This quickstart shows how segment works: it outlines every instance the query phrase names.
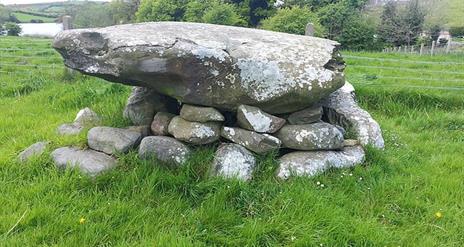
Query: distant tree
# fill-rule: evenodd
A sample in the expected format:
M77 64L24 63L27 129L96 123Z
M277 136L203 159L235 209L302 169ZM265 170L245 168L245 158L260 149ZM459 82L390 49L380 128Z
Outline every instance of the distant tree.
M423 29L425 18L425 13L420 6L418 0L411 0L408 4L405 10L401 12L400 18L401 22L400 29L404 38L404 42L408 45L415 44L417 41Z
M5 28L7 31L7 35L12 36L18 36L21 32L22 31L20 26L16 23L12 22L9 22L5 23Z
M67 9L66 13L73 17L73 25L78 28L98 27L102 27L109 26L114 24L112 16L110 10L109 5L105 3L106 4L91 2L86 2L81 4L72 6L71 8Z
M430 39L436 41L438 38L442 29L442 27L440 25L436 24L432 26L431 26L429 30L430 35Z
M378 28L379 39L384 42L388 44L399 45L398 40L399 42L399 33L400 33L398 29L400 25L400 22L396 5L396 3L392 2L388 2L384 5L382 13L380 18L381 20L380 24Z
M343 30L346 25L346 21L354 14L358 14L358 10L354 9L345 1L342 1L337 3L329 4L319 9L317 13L321 24L325 29L327 38L336 40L341 34Z
M312 11L316 11L323 7L328 6L326 5L333 4L342 3L350 7L355 9L359 9L363 7L366 4L367 0L283 0L284 4L283 3L283 7L293 7L291 6L307 7L311 9Z
M315 36L322 37L324 32L316 15L307 8L301 8L296 6L291 8L285 8L279 9L275 15L269 18L262 21L262 28L268 30L298 34L305 34L305 29L308 23L313 23L315 30Z
M380 48L376 38L376 28L365 18L359 15L353 15L346 21L343 29L341 33L337 39L337 41L341 43L342 48L346 49L355 50L376 50Z
M237 11L234 6L234 5L226 3L214 2L211 7L206 10L201 20L206 23L219 24L225 25L246 26L247 22L238 15Z
M133 12L133 1L121 0L113 0L109 5L109 10L113 20L113 23L118 24L130 23L135 17L135 12Z
M151 21L182 21L183 17L188 0L142 0L139 8L136 14L136 18L138 22Z

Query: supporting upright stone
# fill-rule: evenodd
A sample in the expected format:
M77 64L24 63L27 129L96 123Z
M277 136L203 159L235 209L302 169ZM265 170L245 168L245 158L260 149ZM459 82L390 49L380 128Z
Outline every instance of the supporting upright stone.
M213 162L212 171L213 175L220 176L227 178L235 178L241 180L247 181L251 179L253 174L254 169L256 165L256 161L254 156L252 153L242 146L237 144L222 144L216 152L215 157Z

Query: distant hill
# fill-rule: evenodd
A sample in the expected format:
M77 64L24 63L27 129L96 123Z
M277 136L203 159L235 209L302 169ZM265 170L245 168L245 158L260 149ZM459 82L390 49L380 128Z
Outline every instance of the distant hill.
M464 26L464 0L419 0L421 6L425 9L427 13L426 18L426 26L431 26L435 24L441 25L445 28L460 26ZM376 21L380 18L380 15L382 11L382 7L388 2L397 2L398 4L403 6L411 0L369 0L366 9L366 13Z

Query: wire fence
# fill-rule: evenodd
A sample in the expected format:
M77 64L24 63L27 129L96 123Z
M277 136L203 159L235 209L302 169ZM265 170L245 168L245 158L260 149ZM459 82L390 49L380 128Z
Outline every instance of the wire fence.
M356 86L378 88L401 88L417 90L464 91L464 62L446 61L422 57L424 59L390 58L391 54L381 53L376 54L368 53L360 53L358 54L343 55L348 65L346 72L348 80ZM0 79L10 78L10 81L22 81L17 78L34 75L35 73L55 75L64 71L64 65L61 56L51 47L51 40L31 40L14 42L9 40L5 41L0 39ZM404 72L407 76L396 75L397 72ZM427 68L428 65L439 67L432 69ZM450 70L448 66L454 66L454 70Z

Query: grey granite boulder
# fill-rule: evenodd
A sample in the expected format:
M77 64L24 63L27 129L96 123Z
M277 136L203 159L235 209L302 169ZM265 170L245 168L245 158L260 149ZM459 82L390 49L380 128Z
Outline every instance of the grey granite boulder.
M79 168L82 172L91 176L95 176L103 172L113 168L117 165L116 159L106 154L92 150L81 150L77 148L71 147L63 147L55 150L51 153L51 156L54 161L55 165L59 168Z
M101 122L101 118L93 111L89 108L87 107L85 108L80 110L77 114L75 119L73 123L67 123L60 125L57 129L57 133L60 135L77 135L81 133L86 127L92 127L97 125Z
M248 106L244 105L240 105L237 110L237 122L240 127L257 132L262 133L274 133L280 129L286 122L286 120L269 114L263 111L256 107Z
M77 135L81 133L84 129L84 126L74 123L67 123L60 125L57 129L57 133L60 135Z
M169 135L168 128L169 125L171 121L176 115L170 113L164 112L158 112L154 117L150 127L153 134L154 135L158 136Z
M346 147L340 151L319 151L293 152L282 156L279 160L279 167L277 172L277 176L282 179L287 179L292 176L313 176L331 168L344 168L353 166L364 162L365 156L364 149L360 146L354 146L352 147Z
M46 149L49 144L49 142L38 142L33 144L21 152L17 157L19 161L23 163L26 162L35 156L40 156Z
M214 121L222 122L225 120L224 117L219 111L212 107L193 106L193 105L184 104L181 109L180 112L180 117L181 117L186 120L194 122L200 122L202 123Z
M156 112L162 111L165 112L169 111L170 105L175 105L177 104L174 99L165 96L158 93L152 89L141 87L133 87L130 97L129 97L122 116L132 121L131 122L136 125L150 125Z
M384 149L384 141L379 124L374 120L368 112L360 108L355 100L354 89L352 85L347 82L344 86L322 101L323 106L325 110L325 115L329 122L342 126L346 129L350 129L354 131L362 146L371 145L379 149Z
M144 138L139 146L139 150L138 154L141 159L148 159L155 158L161 161L178 165L182 165L187 159L190 153L189 149L186 145L179 141L171 137L163 136L150 136Z
M168 128L169 133L179 140L184 141L188 143L200 145L212 143L216 141L220 138L220 131L221 123L215 122L202 123L196 122L192 122L185 120L178 116L175 116L171 121Z
M266 134L260 134L255 132L242 129L241 128L223 127L221 131L221 136L226 139L237 144L239 144L256 153L261 154L269 152L274 150L278 150L281 145L281 141L277 138L273 136Z
M131 149L136 147L140 142L142 137L141 133L136 131L125 129L116 128L108 127L95 127L90 129L88 133L88 145L91 149L109 154L122 153L127 153Z
M84 126L93 126L97 125L101 122L101 118L98 116L99 115L90 109L91 108L86 107L78 112L74 121L75 124L78 124Z
M276 137L277 137L281 140L284 147L299 150L328 150L339 149L343 147L343 142L344 140L343 135L337 127L327 123L321 122L319 123L310 124L304 125L285 125L280 131L276 133Z
M141 138L143 138L147 136L151 135L151 130L149 125L143 125L139 126L129 126L124 129L137 132L141 134Z
M55 36L53 46L63 56L66 66L89 75L98 76L110 81L149 88L188 104L210 106L224 110L234 111L240 104L256 106L272 114L287 113L303 109L312 105L342 86L344 82L344 63L338 50L339 44L334 41L319 38L238 27L207 24L179 22L152 22L112 26L103 28L66 30Z
M235 178L241 180L247 181L251 179L253 174L253 171L256 165L256 161L254 156L252 153L242 146L237 144L222 144L215 153L215 157L213 162L212 171L213 175L220 176L227 178Z
M317 106L310 107L293 113L289 115L287 119L290 124L294 125L309 124L317 122L321 120L323 114L323 110L321 106L319 105L315 105Z

